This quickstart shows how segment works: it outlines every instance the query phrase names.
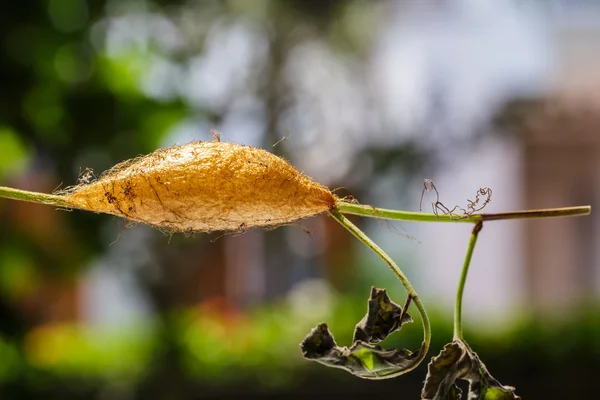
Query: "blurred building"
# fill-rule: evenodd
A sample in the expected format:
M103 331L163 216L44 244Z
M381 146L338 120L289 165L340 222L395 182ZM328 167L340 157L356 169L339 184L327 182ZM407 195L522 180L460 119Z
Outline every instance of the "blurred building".
M523 142L525 207L530 208L540 208L567 205L591 204L593 210L597 210L600 188L598 173L600 169L600 34L600 23L590 24L590 17L585 10L575 9L571 17L557 22L556 31L557 74L551 92L547 97L534 101L529 101L515 107L520 116L514 128ZM591 217L528 222L525 264L526 292L536 309L552 313L559 309L565 311L583 303L591 303L600 294L600 262L598 249L600 220L595 212ZM600 16L597 6L591 15Z

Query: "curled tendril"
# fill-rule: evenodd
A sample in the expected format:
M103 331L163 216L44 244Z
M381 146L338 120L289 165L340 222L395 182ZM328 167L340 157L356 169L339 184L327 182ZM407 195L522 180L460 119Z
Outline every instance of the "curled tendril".
M439 214L448 215L457 219L463 219L471 217L475 213L482 210L491 202L492 190L487 187L479 188L476 193L476 196L474 200L468 199L466 208L456 205L451 209L441 202L439 193L435 185L431 179L424 179L423 188L420 199L420 211L422 211L422 204L425 193L435 192L436 198L432 203L432 211L437 217Z

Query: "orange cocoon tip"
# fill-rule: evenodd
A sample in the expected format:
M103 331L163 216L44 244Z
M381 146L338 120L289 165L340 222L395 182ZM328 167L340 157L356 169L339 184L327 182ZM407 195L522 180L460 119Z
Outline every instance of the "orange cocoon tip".
M326 187L315 182L297 170L284 160L262 149L222 142L194 142L184 145L158 150L148 155L120 163L91 183L78 185L66 191L65 198L70 207L101 213L113 214L133 221L172 231L197 231L242 230L247 228L275 226L285 224L331 210L337 202L337 197Z

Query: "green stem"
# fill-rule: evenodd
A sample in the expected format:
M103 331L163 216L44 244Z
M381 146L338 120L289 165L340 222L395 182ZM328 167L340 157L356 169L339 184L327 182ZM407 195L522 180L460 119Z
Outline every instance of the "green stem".
M409 297L411 297L419 312L422 320L424 335L424 339L420 353L417 361L413 367L394 374L389 375L381 378L391 378L408 372L416 367L425 357L429 349L431 338L431 330L429 318L423 305L416 292L407 278L395 262L375 243L363 232L337 210L331 210L330 215L346 229L380 257L385 262L400 281L407 291Z
M483 222L478 222L473 228L463 266L460 277L456 295L454 317L454 339L458 339L463 340L462 319L462 300L467 277L472 255L477 241L478 235L483 226Z
M407 221L430 222L478 223L484 221L504 220L534 218L566 217L591 214L591 206L583 206L534 210L529 210L513 212L486 214L458 215L426 213L420 212L413 212L376 208L371 206L349 203L341 201L337 203L336 208L340 213L358 215L368 217Z
M69 204L63 196L27 191L6 187L0 186L0 198L4 198L17 200L41 204L52 205L60 207L69 207Z

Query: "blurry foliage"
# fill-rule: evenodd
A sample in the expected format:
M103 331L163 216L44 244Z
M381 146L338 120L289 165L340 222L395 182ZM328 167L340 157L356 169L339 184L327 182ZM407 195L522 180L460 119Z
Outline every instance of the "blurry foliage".
M170 313L177 350L183 355L181 368L186 384L201 390L253 382L253 391L271 390L285 392L307 380L313 382L315 391L325 382L341 394L348 390L345 372L320 368L303 360L297 342L315 321L294 313L289 304L279 303L244 314L218 313L200 309L192 309ZM0 336L0 396L35 393L36 387L15 389L18 382L31 382L36 376L55 377L61 380L87 382L88 391L115 384L135 387L152 375L152 361L166 350L160 335L161 329L158 321L143 327L124 327L118 331L97 331L71 324L51 324L38 327L28 333L23 344ZM589 309L566 324L547 321L525 320L500 334L482 335L475 331L467 332L473 344L497 377L512 376L511 382L519 387L519 394L526 397L551 393L590 393L588 388L577 383L573 376L591 373L600 351L598 310ZM364 310L364 299L340 296L330 314L324 317L336 331L351 333L358 314ZM407 326L401 334L393 334L381 344L385 347L418 346L422 334L417 322L416 327ZM434 317L433 324L437 327L431 348L441 348L452 335L451 321ZM404 376L402 380L416 383L415 397L424 375L418 371ZM560 388L529 383L560 376ZM351 343L351 335L339 335L339 343ZM567 375L563 369L566 364L573 368ZM384 392L386 387L384 382L376 382ZM506 355L510 351L511 357L507 362ZM537 366L543 360L543 369ZM194 397L192 390L188 397Z
M8 175L23 167L24 162L27 156L28 152L18 135L13 129L5 127L0 127L0 147L2 150L2 157L0 160L0 176Z

